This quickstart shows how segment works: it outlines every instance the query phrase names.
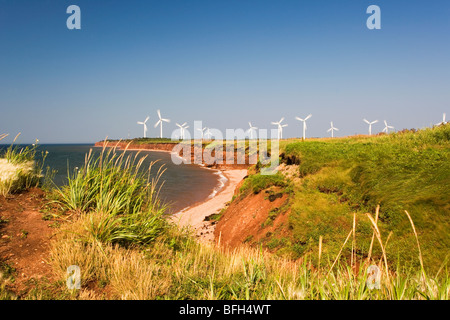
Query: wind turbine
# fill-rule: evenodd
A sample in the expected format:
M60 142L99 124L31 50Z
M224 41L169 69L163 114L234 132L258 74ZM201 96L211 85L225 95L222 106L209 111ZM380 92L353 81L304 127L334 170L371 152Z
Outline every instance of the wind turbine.
M294 117L298 120L303 122L303 139L307 138L306 137L306 131L307 127L306 122L308 119L312 117L312 114L310 114L304 119L298 117Z
M253 130L259 129L256 127L252 126L251 122L248 123L250 128L249 128L248 132L250 133L250 139L253 139Z
M206 130L205 135L206 139L210 139L211 137L211 133L210 128L205 128Z
M147 128L146 122L149 120L149 116L147 116L145 120L146 121L140 122L142 121L138 121L137 124L142 124L144 127L144 138L146 138L146 133L148 129Z
M327 132L330 132L331 130L331 137L334 138L334 130L339 131L339 129L334 127L333 122L331 122L331 126L330 129L327 130Z
M274 125L277 125L278 127L278 140L281 139L282 139L282 128L288 126L287 124L281 125L281 123L284 119L284 117L283 117L277 122L270 122Z
M162 131L162 126L163 122L165 122L169 123L170 121L170 119L165 119L161 117L161 115L160 110L157 110L157 112L159 119L154 126L156 128L159 124L160 126L160 138L164 137L163 136Z
M384 120L385 127L382 131L386 133L387 134L389 133L389 129L395 129L393 128L395 127L391 126L388 125L386 120Z
M196 129L201 132L201 138L203 141L204 131L208 128L206 127L205 127L201 129L199 128Z
M446 115L447 114L443 113L443 118L442 122L436 124L436 126L443 125L441 124L446 124L447 123L446 120Z
M368 120L364 119L362 120L367 123L368 125L369 123L369 135L372 135L371 130L372 125L378 122L378 120L377 120L370 122Z
M180 129L180 139L183 140L184 138L184 130L190 127L185 125L188 123L186 122L181 125L177 123L176 122L176 127L177 125Z

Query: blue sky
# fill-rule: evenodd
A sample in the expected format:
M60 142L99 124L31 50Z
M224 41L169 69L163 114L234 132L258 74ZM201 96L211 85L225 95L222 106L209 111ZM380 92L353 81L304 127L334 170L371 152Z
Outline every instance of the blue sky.
M330 120L340 129L338 136L367 132L367 126L361 119L379 120L372 132L381 132L385 119L397 129L425 127L440 121L444 112L450 113L450 1L311 0L307 1L276 0L210 0L106 1L58 0L40 1L0 0L0 133L9 133L11 137L22 131L20 142L28 143L39 137L41 143L95 142L105 137L122 138L143 136L142 127L135 123L150 115L148 136L157 136L160 131L152 126L157 120L156 110L161 109L163 116L173 121L163 129L167 137L178 123L202 120L204 125L222 130L229 128L248 128L248 120L260 128L274 128L270 123L285 116L287 125L282 137L301 136L301 124L293 118L314 114L308 123L307 136L327 136ZM81 7L81 30L68 30L66 9L71 3ZM366 8L373 3L381 8L381 30L368 30Z

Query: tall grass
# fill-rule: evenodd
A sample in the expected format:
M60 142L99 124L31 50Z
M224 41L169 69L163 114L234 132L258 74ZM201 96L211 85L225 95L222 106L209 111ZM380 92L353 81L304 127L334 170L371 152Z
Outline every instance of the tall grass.
M36 160L37 145L38 141L30 146L24 146L14 145L20 134L19 133L8 148L0 154L0 195L6 196L5 195L27 189L38 185L42 177L42 169L47 153L42 151L42 156L40 161ZM9 135L6 134L0 135L0 141Z
M152 242L164 227L166 221L162 218L166 209L160 202L158 196L159 190L162 185L159 181L164 171L161 165L155 175L150 174L154 163L153 161L147 169L142 166L146 156L128 154L126 149L119 153L113 148L106 148L105 145L99 155L95 156L91 151L86 155L84 166L68 173L68 184L55 190L56 196L55 202L64 210L79 214L83 214L89 216L89 222L86 226L89 236L102 243L139 244Z
M151 246L146 246L144 250L132 250L109 244L100 247L93 242L83 243L75 241L77 233L85 232L84 225L89 222L87 216L81 216L75 223L67 226L71 232L62 233L52 246L52 265L62 281L67 277L66 270L68 265L77 264L81 269L82 289L73 298L83 299L86 297L100 299L183 299L206 300L264 300L268 299L285 300L301 299L314 300L346 300L387 299L391 300L430 299L449 299L450 283L447 273L424 279L421 273L399 266L389 270L389 277L383 264L378 259L368 262L360 259L358 268L329 255L319 268L312 267L310 256L306 255L295 261L278 257L259 249L244 246L232 249L198 243L188 233L173 226L166 229ZM372 264L378 265L382 273L379 289L370 289L367 283L368 279L367 267ZM100 291L98 287L100 282L105 289L102 296L93 297L90 293Z
M341 244L337 255L329 248L331 244L321 233L313 246L320 257L320 264L315 264L312 252L306 251L299 259L293 260L270 254L261 248L241 247L232 249L215 245L197 243L189 231L165 222L158 209L155 185L146 185L153 182L136 171L142 162L130 156L118 155L114 149L104 150L96 159L90 153L86 158L86 166L69 175L69 185L59 191L61 206L76 214L73 222L65 225L51 244L50 261L61 283L60 291L70 291L64 287L68 266L77 264L80 268L82 289L72 294L73 299L228 299L316 299L449 299L450 283L447 270L425 278L422 272L407 267L403 262L396 265L385 255L380 256L355 255L351 262L339 257L351 247L353 252L361 240L356 241L356 233L360 232L359 220L365 220L370 231L362 233L370 238L373 234L378 241L372 243L371 250L382 248L383 254L388 248L387 243L389 238L379 232L379 220L365 215L359 216L352 213L353 223L341 227L347 236ZM142 230L157 229L150 241L133 242L140 234L127 230L133 223L126 219L143 210L149 214L134 224ZM382 274L379 289L369 289L367 269L368 265L376 265ZM123 238L119 235L126 231L133 237ZM146 190L144 194L139 193L142 188ZM114 197L121 201L109 201ZM147 197L142 202L139 196ZM133 187L135 183L142 187ZM165 227L159 228L161 222Z

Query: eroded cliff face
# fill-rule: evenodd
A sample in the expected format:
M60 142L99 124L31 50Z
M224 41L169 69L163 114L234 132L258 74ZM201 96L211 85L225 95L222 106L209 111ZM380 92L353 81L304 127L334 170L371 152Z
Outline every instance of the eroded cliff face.
M288 231L288 218L290 210L287 206L289 194L280 193L278 188L272 188L260 192L257 194L251 193L243 197L238 195L240 185L235 190L236 198L225 210L217 224L215 230L215 240L222 245L234 248L244 244L252 244L267 243L274 237L280 238L287 235Z
M135 144L124 142L106 142L106 146L104 141L100 141L95 143L96 148L97 147L116 147L121 149L125 149L126 148L129 150L145 150L166 151L172 151L173 148L175 144L171 143L163 143L141 144Z
M175 143L158 143L136 144L125 142L120 142L110 141L108 142L100 141L95 143L95 147L116 147L123 150L125 149L132 150L149 150L156 151L175 152L181 157L186 158L186 157L190 158L190 163L203 165L209 168L218 169L246 169L251 166L248 155L246 155L244 163L237 163L238 161L237 156L234 156L234 160L231 164L227 159L230 159L233 155L235 151L223 151L222 157L217 157L220 161L216 161L216 154L214 150L206 150L202 147L201 157L199 157L199 153L195 146L190 146L190 153L186 156L183 148L179 148L179 150L173 149L178 145Z

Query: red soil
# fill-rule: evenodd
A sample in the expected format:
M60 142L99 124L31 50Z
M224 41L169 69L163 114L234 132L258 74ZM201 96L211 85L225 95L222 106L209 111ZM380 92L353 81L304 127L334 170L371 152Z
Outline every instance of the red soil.
M287 229L289 210L284 212L280 211L269 225L263 226L264 223L268 221L269 215L271 210L282 207L288 199L288 195L284 194L273 201L268 200L268 195L264 190L257 194L250 194L240 200L233 201L223 214L216 227L215 232L215 238L217 243L220 238L220 243L226 246L233 247L237 247L241 245L245 242L256 243L266 240L270 240L276 232L278 237L283 236ZM271 191L277 192L276 188Z
M0 262L3 266L7 265L15 269L13 276L15 280L11 285L12 291L19 293L30 288L34 280L46 279L51 280L52 277L51 268L46 260L48 256L49 247L49 243L53 230L49 225L55 222L43 220L43 213L39 212L45 202L44 193L41 189L34 188L20 194L10 195L6 197L0 196Z

